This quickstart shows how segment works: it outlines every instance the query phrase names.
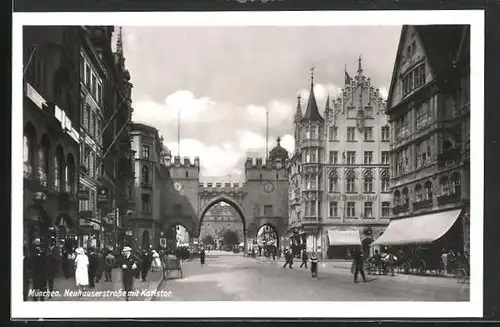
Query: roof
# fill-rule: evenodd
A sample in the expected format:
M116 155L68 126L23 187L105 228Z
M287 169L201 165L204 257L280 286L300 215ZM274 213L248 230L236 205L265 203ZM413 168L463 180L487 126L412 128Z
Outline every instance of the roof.
M303 123L303 121L316 122L324 122L324 118L320 115L315 97L313 84L311 82L311 89L306 111L304 115L301 120Z
M276 158L284 158L288 159L288 151L280 145L280 142L281 140L278 136L277 142L277 146L273 148L270 152L269 157L269 159L273 160Z
M418 35L421 45L425 52L428 63L432 68L435 74L439 75L452 66L459 50L462 39L462 35L468 25L412 25ZM395 61L388 96L388 102L390 105L395 84L398 79L397 75L403 49L404 38L410 25L404 25L401 32Z

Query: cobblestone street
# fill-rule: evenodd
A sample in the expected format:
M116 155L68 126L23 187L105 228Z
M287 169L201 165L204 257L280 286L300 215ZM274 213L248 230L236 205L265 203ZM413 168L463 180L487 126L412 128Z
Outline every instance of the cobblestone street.
M181 301L229 301L233 300L246 301L469 301L469 284L459 284L454 278L442 278L401 275L391 276L367 276L368 282L355 284L349 269L333 267L331 262L327 262L324 267L320 262L318 280L312 280L309 269L299 268L301 262L295 262L292 269L283 269L280 261L259 260L229 253L211 252L207 257L206 264L202 267L198 260L188 262L183 265L184 279L176 278L176 274L161 285L163 290L168 291L171 296L167 297L158 297L154 300Z

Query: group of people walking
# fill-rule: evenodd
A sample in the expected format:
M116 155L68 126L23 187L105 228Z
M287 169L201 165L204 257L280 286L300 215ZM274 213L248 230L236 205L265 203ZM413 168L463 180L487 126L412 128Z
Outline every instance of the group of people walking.
M300 268L301 268L305 266L306 270L309 261L311 265L310 267L311 273L313 279L317 279L318 268L318 264L319 260L315 252L312 252L310 260L308 257L307 253L304 249L302 252L302 257L301 255L302 262L300 266ZM285 263L282 268L286 268L287 266L291 269L292 269L293 263L293 259L294 255L290 249L285 249L284 255L285 257Z
M33 301L44 301L46 297L50 298L54 287L54 282L58 269L58 262L60 262L64 277L68 280L74 276L77 288L83 291L89 288L95 288L104 275L104 283L112 283L114 278L112 273L114 268L120 267L122 271L122 278L123 286L126 292L132 289L133 280L141 278L146 283L148 272L160 270L161 264L160 255L151 246L149 250L138 250L133 256L131 247L124 247L121 254L116 257L111 250L99 250L92 247L85 249L81 247L74 249L64 249L61 259L57 258L57 247L54 240L48 248L43 247L35 241L35 251L31 256L25 248L23 264L24 300L28 301L30 285L34 295Z

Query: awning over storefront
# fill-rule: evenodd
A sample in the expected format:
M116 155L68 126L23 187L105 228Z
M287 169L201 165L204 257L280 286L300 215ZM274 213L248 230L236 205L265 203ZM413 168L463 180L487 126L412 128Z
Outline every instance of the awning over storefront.
M328 229L329 246L361 246L361 241L360 234L358 230L340 230L333 229L329 230Z
M453 210L451 211L441 212L432 214L400 219L391 221L384 233L370 245L392 245L415 244L428 244L442 237L453 225L460 215L461 210Z

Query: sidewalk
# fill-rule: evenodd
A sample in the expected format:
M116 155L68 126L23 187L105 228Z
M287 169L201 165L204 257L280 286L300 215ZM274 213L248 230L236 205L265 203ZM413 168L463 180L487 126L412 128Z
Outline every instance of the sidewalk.
M106 282L103 275L101 280L95 284L95 288L87 288L88 293L84 295L80 296L74 277L67 279L63 277L56 278L54 282L54 290L57 295L45 300L50 301L125 301L125 295L123 290L122 275L121 269L116 268L112 272L112 282ZM139 279L134 279L133 289L134 295L129 297L129 301L151 301L160 285L162 278L162 272L149 272L146 283ZM32 299L27 300L32 301Z

